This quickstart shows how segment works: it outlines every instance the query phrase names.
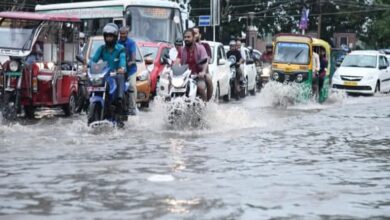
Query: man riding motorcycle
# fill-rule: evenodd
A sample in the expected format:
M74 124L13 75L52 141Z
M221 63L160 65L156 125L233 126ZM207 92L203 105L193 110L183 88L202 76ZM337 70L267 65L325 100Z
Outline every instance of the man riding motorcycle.
M207 85L207 90L212 89L212 83L208 82L207 78L211 79L211 76L206 72L208 63L206 63L199 65L198 62L204 59L207 59L208 57L207 53L203 45L196 43L195 34L194 29L187 29L184 33L184 38L185 46L181 48L180 55L180 61L181 65L187 64L189 69L192 71L192 74L197 74L198 78L197 79L197 93L204 102L208 101L206 90Z
M267 43L266 48L265 52L262 54L261 58L261 62L263 62L263 64L271 64L273 59L273 46L272 44L268 44Z
M240 65L244 63L244 60L242 56L241 55L241 51L238 49L236 41L233 40L229 42L230 49L227 53L227 57L229 58L232 56L234 56L236 61L236 66L235 64L236 69L237 79L241 80L240 81L240 84L242 84L244 79L243 80L243 75ZM240 88L238 84L236 89L235 87L236 92L240 92ZM238 96L235 97L238 98Z
M91 59L91 61L96 63L101 59L107 62L110 69L113 70L117 70L116 80L118 85L118 103L122 103L122 99L124 98L125 78L126 68L126 55L125 48L117 42L118 36L119 31L117 25L113 23L108 23L103 29L103 33L105 44L98 48L95 53ZM120 104L119 108L123 109L125 107Z

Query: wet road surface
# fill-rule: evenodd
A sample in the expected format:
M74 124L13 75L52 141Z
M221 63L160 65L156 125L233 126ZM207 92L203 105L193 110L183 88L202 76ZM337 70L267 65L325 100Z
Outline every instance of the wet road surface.
M149 111L141 111L138 116L130 118L125 129L96 133L86 127L86 115L80 115L69 118L59 117L44 117L38 120L10 125L0 124L0 219L386 219L390 218L390 95L384 94L371 97L347 97L343 95L332 95L328 102L322 105L314 103L293 105L286 107L273 105L274 98L266 92L227 104L209 104L204 115L206 126L201 129L186 128L168 129L164 104L155 102Z

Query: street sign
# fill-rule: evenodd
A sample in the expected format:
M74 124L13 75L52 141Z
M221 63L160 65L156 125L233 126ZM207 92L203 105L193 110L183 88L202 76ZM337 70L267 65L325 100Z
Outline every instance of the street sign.
M199 17L199 21L198 26L201 27L207 26L211 26L211 16L209 15L202 15L200 16Z

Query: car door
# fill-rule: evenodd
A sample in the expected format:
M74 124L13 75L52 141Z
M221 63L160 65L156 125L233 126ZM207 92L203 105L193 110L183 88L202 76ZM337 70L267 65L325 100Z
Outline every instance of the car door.
M217 64L218 64L218 69L220 77L219 76L220 92L221 96L224 95L228 94L230 87L229 85L230 79L229 80L230 74L230 68L227 62L225 51L222 45L219 45L218 48L218 57L220 57Z
M249 50L245 49L246 70L248 73L248 86L250 90L254 88L255 84L255 80L256 72L255 66L251 57L250 58Z
M379 77L381 81L381 90L384 91L389 91L390 89L390 76L389 65L388 61L385 56L380 56L379 59L379 65L378 65L380 73L380 77Z

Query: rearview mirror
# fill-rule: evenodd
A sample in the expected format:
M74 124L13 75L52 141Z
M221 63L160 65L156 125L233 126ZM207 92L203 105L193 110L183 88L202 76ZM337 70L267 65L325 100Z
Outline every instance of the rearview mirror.
M150 65L153 64L153 59L150 57L146 57L144 60L144 61L146 65Z

